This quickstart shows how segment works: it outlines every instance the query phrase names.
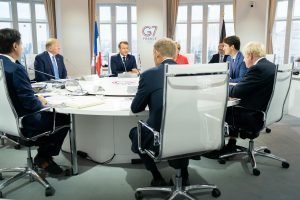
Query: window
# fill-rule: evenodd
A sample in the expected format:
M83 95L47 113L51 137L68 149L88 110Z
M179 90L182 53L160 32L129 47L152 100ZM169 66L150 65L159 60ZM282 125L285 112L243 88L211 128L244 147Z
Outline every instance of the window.
M103 58L102 60L103 64L108 64L108 59L109 53L118 52L118 43L123 40L129 41L129 50L132 54L136 54L137 50L137 23L136 10L136 6L132 4L122 4L124 5L118 4L99 4L97 7L97 16L98 16L97 20L99 24L100 48Z
M0 0L0 28L14 28L20 31L22 39L23 45L23 54L36 53L40 53L45 50L45 45L47 38L48 40L49 34L48 25L46 15L45 8L42 0L13 1Z
M181 45L181 51L184 53L195 53L195 63L206 63L217 51L222 23L223 17L224 16L225 23L227 36L234 35L233 16L233 7L231 3L188 3L188 1L182 1L178 9L178 12L176 28L176 39Z
M283 63L293 62L296 58L300 56L300 15L300 0L278 0L277 7L273 29L272 37L273 41L273 51L276 56L276 63L282 64Z

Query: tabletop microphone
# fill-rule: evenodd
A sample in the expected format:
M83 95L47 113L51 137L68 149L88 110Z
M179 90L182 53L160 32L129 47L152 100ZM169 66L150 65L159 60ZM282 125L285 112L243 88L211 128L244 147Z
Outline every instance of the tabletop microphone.
M55 79L55 76L52 75L41 71L37 70L33 68L27 68L34 71L48 76L54 79Z

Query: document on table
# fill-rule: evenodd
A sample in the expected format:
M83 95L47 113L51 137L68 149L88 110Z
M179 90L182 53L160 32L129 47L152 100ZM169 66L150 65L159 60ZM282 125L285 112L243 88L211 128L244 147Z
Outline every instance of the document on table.
M80 108L78 109L83 108L90 107L102 104L104 103L103 97L93 96L52 96L47 98L46 98L49 106L57 107L61 107Z

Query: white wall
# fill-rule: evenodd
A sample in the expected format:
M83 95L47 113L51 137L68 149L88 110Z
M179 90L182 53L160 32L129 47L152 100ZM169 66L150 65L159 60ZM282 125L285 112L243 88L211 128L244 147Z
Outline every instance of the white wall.
M57 26L58 38L60 41L62 49L62 54L65 59L65 64L67 68L69 76L74 77L84 75L91 74L91 67L89 37L88 12L88 4L86 0L56 0L56 8Z
M266 45L267 26L268 12L268 0L237 0L236 27L236 35L240 37L241 41L241 49L247 42L252 41L256 41L261 42ZM254 6L252 9L250 6L250 2L255 2Z
M137 10L137 28L138 32L137 37L137 41L138 45L137 50L140 55L142 69L143 71L149 68L154 67L153 54L153 46L156 40L166 36L166 0L136 0ZM143 30L145 26L157 26L157 29L155 35L147 38L143 35ZM153 31L153 29L147 29Z

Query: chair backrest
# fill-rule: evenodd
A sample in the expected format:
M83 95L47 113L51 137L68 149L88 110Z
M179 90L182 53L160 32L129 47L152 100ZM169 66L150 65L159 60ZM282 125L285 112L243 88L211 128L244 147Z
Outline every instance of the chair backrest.
M273 63L275 63L276 55L277 54L266 54L265 57L266 59Z
M278 65L278 67L274 83L272 96L271 97L269 105L266 112L266 121L265 125L268 126L274 123L275 122L280 121L283 115L284 106L289 90L291 82L292 75L293 65L291 62L290 64L286 64Z
M181 54L187 57L189 64L194 64L195 62L195 54L193 53L188 53L184 54Z
M119 53L109 53L108 62L108 74L111 74L112 73L111 68L111 56L118 54Z
M19 130L18 126L17 115L15 110L10 99L9 94L7 88L5 74L3 63L3 62L0 58L0 111L1 109L0 116L0 132L8 133L8 134L12 135L19 136Z
M227 63L219 63L215 64L171 65L166 65L164 88L163 112L161 132L161 140L160 151L158 158L162 159L178 157L195 154L211 150L220 149L224 140L224 118L227 106L228 90L228 68Z
M30 80L36 79L35 78L35 71L32 69L34 69L34 65L35 57L38 55L36 54L26 54L25 57L25 64L28 75Z

